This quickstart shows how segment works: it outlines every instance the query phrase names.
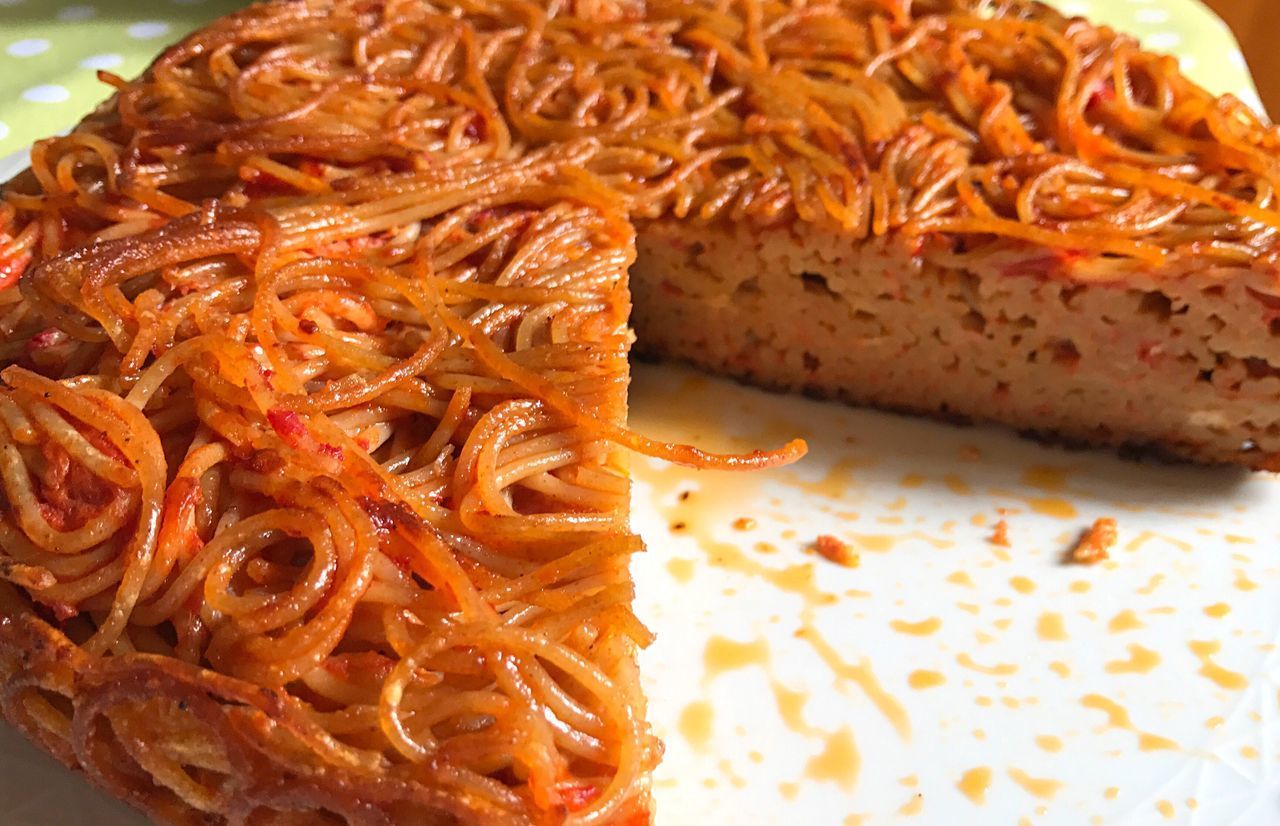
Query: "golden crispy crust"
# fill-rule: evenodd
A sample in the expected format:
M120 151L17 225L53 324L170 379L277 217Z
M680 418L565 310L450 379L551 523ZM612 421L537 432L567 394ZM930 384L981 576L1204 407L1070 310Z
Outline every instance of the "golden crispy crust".
M513 824L525 821L459 794L444 782L434 787L411 779L392 766L374 774L320 761L304 744L323 734L287 695L164 657L141 654L110 657L92 657L22 603L16 591L6 584L0 621L0 713L36 745L107 792L136 807L160 823L188 826L211 824L258 826L330 822L374 826L403 823L446 826L450 824ZM165 770L185 765L185 778ZM175 795L174 781L188 784Z

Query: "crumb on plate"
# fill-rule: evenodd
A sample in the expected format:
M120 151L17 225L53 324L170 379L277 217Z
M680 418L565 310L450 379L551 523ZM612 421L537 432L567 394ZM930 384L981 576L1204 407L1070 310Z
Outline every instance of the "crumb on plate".
M1008 533L1008 524L1006 520L1000 519L993 527L992 533L988 541L993 545L1006 548L1010 547L1010 543Z
M859 565L860 557L849 545L833 536L829 535L819 535L814 544L814 548L823 558L843 566L853 568Z
M1116 542L1116 521L1112 518L1101 518L1094 521L1092 525L1082 536L1069 555L1069 561L1079 564L1091 565L1107 560L1109 556L1109 550Z

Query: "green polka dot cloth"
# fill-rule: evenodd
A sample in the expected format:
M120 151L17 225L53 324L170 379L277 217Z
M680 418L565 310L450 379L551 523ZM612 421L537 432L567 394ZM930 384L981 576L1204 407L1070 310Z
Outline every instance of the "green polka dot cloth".
M0 0L0 157L25 149L36 138L68 129L109 91L96 77L97 70L107 70L126 77L136 76L161 49L191 30L245 3L232 0ZM1215 92L1233 92L1258 106L1241 54L1226 27L1196 0L1061 0L1056 4L1067 13L1079 14L1140 36L1147 48L1177 54L1190 75Z

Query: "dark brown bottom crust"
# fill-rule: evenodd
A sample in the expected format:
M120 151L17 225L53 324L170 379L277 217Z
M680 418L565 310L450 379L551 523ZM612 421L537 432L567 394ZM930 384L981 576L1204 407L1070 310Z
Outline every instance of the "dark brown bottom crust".
M326 824L443 826L524 824L529 822L452 790L444 771L432 766L417 767L432 783L406 777L402 767L382 766L373 771L343 764L339 748L329 752L329 760L320 760L315 749L324 733L301 712L297 701L279 693L163 657L143 654L90 657L63 634L38 616L12 586L0 583L0 714L37 746L108 793L137 808L158 823L187 826L322 826Z

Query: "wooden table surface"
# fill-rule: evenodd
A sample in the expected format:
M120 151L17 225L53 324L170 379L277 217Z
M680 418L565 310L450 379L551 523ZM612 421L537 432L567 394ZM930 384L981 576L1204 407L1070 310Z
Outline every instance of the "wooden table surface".
M1221 16L1232 29L1240 43L1245 57L1254 76L1262 101L1273 119L1280 117L1280 45L1277 41L1280 34L1280 0L1203 0L1206 4Z

